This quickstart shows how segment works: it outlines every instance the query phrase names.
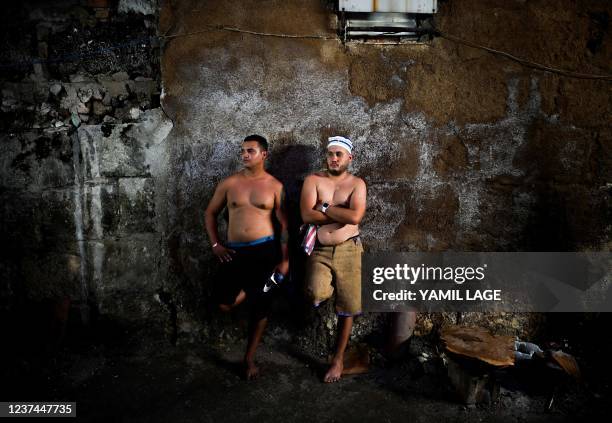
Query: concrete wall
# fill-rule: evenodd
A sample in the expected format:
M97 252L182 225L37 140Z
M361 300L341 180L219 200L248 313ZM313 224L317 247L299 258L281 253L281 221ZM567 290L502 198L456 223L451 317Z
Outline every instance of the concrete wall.
M30 2L10 5L2 16L3 66L0 70L2 99L0 147L0 187L2 223L0 228L5 253L0 260L2 279L0 294L2 310L23 323L31 318L25 314L36 308L55 309L68 298L73 319L90 324L99 317L130 325L150 320L165 324L168 314L159 297L166 270L161 236L165 210L164 198L168 156L165 139L173 125L160 108L159 44L157 38L157 3L151 1L143 10L141 2L122 2L90 1ZM65 315L46 315L42 319L70 319ZM44 323L33 321L34 331L46 327Z
M166 3L161 10L160 31L171 35L190 34L168 39L163 47L162 64L165 109L176 124L171 134L173 174L169 196L174 207L169 207L169 258L176 270L177 284L206 296L215 269L203 228L203 211L216 183L239 168L235 153L241 139L248 133L263 133L272 143L270 170L286 184L292 210L293 228L298 226L297 202L303 177L321 166L321 148L329 134L348 134L357 146L353 170L368 182L368 212L361 228L369 251L393 250L422 251L464 250L469 251L553 251L609 248L610 186L610 82L568 78L527 68L504 58L440 38L426 44L392 46L262 36L210 29L220 24L264 33L335 35L335 17L326 1L285 1L196 2ZM611 41L607 23L611 8L600 2L540 1L472 1L442 1L434 23L444 31L536 61L586 73L609 74ZM518 334L531 329L530 316L473 316L465 318ZM370 331L376 315L362 319L364 333ZM426 331L432 324L430 316L422 316L421 328ZM194 312L207 307L206 301L192 302ZM328 325L329 317L300 325ZM294 262L294 275L299 283L299 262Z
M611 82L570 78L534 70L510 60L439 37L428 43L393 46L340 42L336 37L336 17L327 1L127 1L68 1L13 4L3 16L1 91L0 187L2 221L0 230L7 252L0 260L2 312L16 313L24 303L71 298L74 310L92 311L110 320L167 330L171 340L240 335L240 319L220 317L210 299L216 267L203 229L203 211L217 183L240 167L235 154L244 135L260 132L272 142L269 170L284 182L288 194L293 240L299 224L298 198L304 176L322 166L321 149L329 135L343 133L355 140L356 152L353 170L368 182L368 214L361 228L369 251L530 251L610 249ZM611 74L610 5L600 1L522 1L442 0L434 23L443 31L534 61L584 73ZM293 282L276 308L271 334L313 346L330 343L334 325L330 306L318 313L301 309L300 279L304 262L293 249ZM486 325L506 333L534 334L542 315L463 315L464 321ZM270 37L214 29L218 24L271 33L325 35L331 40ZM357 338L378 333L387 316L366 315L355 328ZM419 316L419 331L423 333L441 321L455 321L456 315Z

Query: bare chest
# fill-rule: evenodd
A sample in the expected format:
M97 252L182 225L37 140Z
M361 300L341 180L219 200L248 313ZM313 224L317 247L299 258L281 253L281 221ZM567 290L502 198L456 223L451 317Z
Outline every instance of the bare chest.
M274 206L275 194L273 189L268 184L256 182L250 182L248 183L238 184L230 189L227 194L227 204L228 208L233 209L245 207L253 207L264 210L271 210Z
M347 182L341 182L335 183L328 180L321 180L317 187L317 193L319 201L327 202L331 204L348 206L350 201L353 190L353 185Z

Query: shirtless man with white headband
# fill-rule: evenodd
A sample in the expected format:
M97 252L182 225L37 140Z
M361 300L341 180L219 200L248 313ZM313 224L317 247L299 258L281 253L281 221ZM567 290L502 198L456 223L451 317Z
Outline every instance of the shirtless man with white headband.
M352 329L353 317L361 313L361 257L363 249L359 234L359 225L365 213L366 207L366 186L364 181L348 172L348 168L353 158L353 144L348 138L337 136L328 139L327 152L327 170L310 175L305 179L302 191L300 206L303 222L318 225L316 244L306 264L306 290L315 307L331 297L335 287L336 293L336 310L338 317L338 333L337 346L331 365L324 378L325 382L336 382L342 377L344 354Z

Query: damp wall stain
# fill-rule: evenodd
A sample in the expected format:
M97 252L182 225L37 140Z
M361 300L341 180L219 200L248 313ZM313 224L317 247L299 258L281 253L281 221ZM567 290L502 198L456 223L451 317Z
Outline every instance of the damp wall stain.
M244 33L213 30L167 40L161 57L165 110L174 118L171 196L179 209L169 213L169 226L175 232L170 259L181 263L178 285L212 284L215 271L203 226L203 211L217 183L240 167L235 154L243 136L256 132L268 137L272 147L270 171L291 188L289 202L296 206L303 176L321 167L321 147L329 134L347 134L356 145L353 170L368 183L368 210L361 228L368 251L511 251L603 249L609 248L610 229L609 171L600 171L609 165L609 135L603 148L602 134L609 134L605 116L610 116L611 85L606 82L569 79L527 68L503 58L438 37L428 44L392 46L258 36ZM611 65L601 58L611 45L610 34L585 17L585 13L609 13L609 7L593 1L578 5L571 2L472 2L442 1L434 23L444 31L513 53L527 59L595 73L611 73ZM335 35L335 17L325 2L223 2L166 4L161 11L160 30L185 35L218 24L267 33ZM529 315L502 317L502 323L483 314L475 323L497 322L495 327L515 334L530 330ZM598 54L585 51L595 24ZM603 153L596 158L590 152L577 156L572 148L593 149ZM365 332L376 327L374 316L364 318ZM569 168L590 168L589 180ZM298 157L289 155L291 146L305 153ZM432 318L425 316L422 328L431 327ZM570 146L564 138L569 131L575 141ZM282 166L284 153L293 165ZM556 179L559 174L567 175L562 183ZM564 25L572 21L571 33ZM300 221L296 212L290 219Z
M0 306L9 312L25 301L72 299L72 307L86 316L89 308L107 319L163 329L176 341L231 334L241 317L224 321L210 300L216 269L204 231L203 212L217 182L240 168L235 156L241 140L249 133L262 133L272 142L269 170L286 185L292 239L296 240L299 225L299 195L304 176L322 167L322 149L328 136L341 133L350 136L356 145L353 170L368 182L368 209L362 228L367 251L547 251L610 250L612 131L609 127L612 89L610 82L570 78L525 67L499 56L438 37L429 43L391 46L341 42L335 38L337 20L328 1L120 1L95 10L76 0L52 4L32 1L12 5L2 17L3 64L0 73L0 159L1 235L9 251L0 261ZM585 73L611 74L610 4L599 1L521 1L443 0L433 23L442 31L540 63ZM303 261L293 248L294 283L277 306L269 335L320 346L333 344L334 317L330 306L318 314L293 312L303 305L300 287ZM541 315L468 315L462 320L516 335L534 333ZM360 338L383 332L386 316L371 314L360 319L353 334ZM221 25L274 34L323 35L332 39L285 38L216 30ZM420 314L417 332L425 333L457 316Z

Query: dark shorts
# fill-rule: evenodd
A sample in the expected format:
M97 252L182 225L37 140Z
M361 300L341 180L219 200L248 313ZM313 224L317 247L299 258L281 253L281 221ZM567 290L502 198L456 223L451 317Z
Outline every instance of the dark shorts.
M264 293L263 288L266 282L270 277L275 267L281 260L280 247L277 240L272 239L255 245L235 246L227 246L237 252L232 255L232 262L222 264L220 274L215 286L217 301L221 304L230 305L234 303L240 291L244 290L246 294L246 300L257 319L268 316L274 290Z

